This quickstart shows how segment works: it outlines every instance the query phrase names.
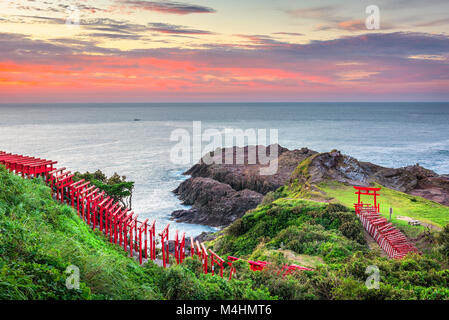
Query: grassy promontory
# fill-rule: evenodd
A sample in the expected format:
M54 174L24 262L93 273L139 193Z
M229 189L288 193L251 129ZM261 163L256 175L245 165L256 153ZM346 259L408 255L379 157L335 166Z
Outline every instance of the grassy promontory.
M381 194L382 207L394 206L395 216L400 215L416 218L443 228L442 231L433 230L429 231L422 227L413 227L398 219L393 219L393 223L409 236L422 252L422 255L410 254L401 260L388 259L377 246L366 242L369 238L365 233L352 207L354 200L354 188L332 180L322 180L319 184L311 182L309 166L317 155L313 155L300 163L288 183L274 192L268 193L261 205L247 213L221 232L217 238L210 243L216 251L223 255L241 256L254 260L267 260L275 264L286 262L294 263L315 268L313 272L300 272L280 280L275 280L271 275L274 271L270 268L258 275L263 283L267 284L271 292L284 298L299 299L449 299L449 208L431 201L387 188L383 188ZM379 288L369 289L366 282L374 269L379 270Z
M374 185L382 188L380 192L381 196L379 200L381 204L381 212L385 217L389 218L389 207L393 208L393 220L397 223L402 223L396 218L399 216L404 216L420 220L420 221L434 225L438 227L443 227L449 223L449 207L418 196L415 196L397 191L380 185ZM334 181L324 182L319 185L320 190L324 191L329 200L351 207L354 202L354 189L350 186L345 185Z

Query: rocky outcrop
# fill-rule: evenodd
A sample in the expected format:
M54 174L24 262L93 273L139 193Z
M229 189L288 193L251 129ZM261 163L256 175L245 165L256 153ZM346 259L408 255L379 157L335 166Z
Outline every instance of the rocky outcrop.
M242 216L249 210L255 208L262 200L265 194L278 188L287 182L292 172L300 162L317 152L305 148L291 151L276 144L269 147L259 146L252 146L240 148L236 147L225 149L218 149L203 157L199 163L195 165L184 174L192 176L182 183L174 192L186 205L192 205L191 209L174 211L171 216L177 221L182 222L204 224L212 226L226 226ZM260 170L268 166L266 160L274 160L277 168L273 175L262 175ZM208 165L210 157L214 157L215 162ZM220 158L227 163L221 164Z
M410 172L417 177L417 184L415 188L409 191L409 193L415 195L420 196L439 203L449 206L449 175L439 175L432 171L424 168L418 165L403 168Z
M273 191L286 183L293 171L300 162L318 152L305 148L295 150L291 150L282 147L276 144L269 147L259 146L251 146L242 148L236 147L232 147L232 159L228 162L231 164L221 163L206 164L205 157L185 173L193 178L200 177L210 178L229 185L236 190L248 189L263 194ZM249 155L260 154L265 154L267 158L272 159L277 162L277 169L274 174L266 175L260 175L260 169L268 166L261 163L258 155L253 164L248 160ZM218 149L209 156L216 156L221 154L221 159L225 159L227 150L228 152L231 148L226 149ZM270 153L271 148L277 148L277 157Z
M310 184L316 184L324 180L333 180L347 184L367 186L372 182L377 182L387 187L404 192L410 191L417 186L418 180L416 176L411 171L404 168L395 169L382 167L368 162L360 162L356 159L347 155L343 155L338 151L318 154L310 158L310 163L307 164L307 178ZM294 174L291 179L304 178ZM304 172L298 172L300 175Z
M208 225L211 226L225 226L244 215L245 212L256 207L263 200L263 195L257 192L247 189L236 191L230 185L219 182L210 178L203 178L199 177L189 179L185 181L174 191L185 204L194 206L190 209L186 210L179 210L172 213L172 216L179 222L184 222Z

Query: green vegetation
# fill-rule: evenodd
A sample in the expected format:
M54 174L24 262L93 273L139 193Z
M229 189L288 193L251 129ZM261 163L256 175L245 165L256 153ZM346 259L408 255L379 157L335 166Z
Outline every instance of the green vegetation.
M214 248L218 253L239 256L250 256L255 259L262 248L271 249L287 249L300 254L323 256L324 261L339 261L349 256L356 251L364 251L363 227L358 219L344 207L340 205L329 205L301 200L290 200L279 199L267 206L260 206L232 224L221 237L215 240ZM257 246L257 251L253 253Z
M394 207L394 217L400 215L410 217L439 226L447 225L442 232L429 231L422 227L412 227L405 221L394 218L393 223L409 236L415 238L416 244L422 251L423 255L411 254L401 260L392 260L382 255L380 248L370 250L365 240L364 231L352 208L354 201L354 188L332 181L317 185L310 183L309 167L313 156L300 163L292 175L288 184L273 192L268 193L260 206L251 211L224 230L209 244L214 246L214 250L223 256L232 255L254 260L265 260L271 263L263 272L249 272L241 265L236 277L250 278L256 283L266 285L270 292L282 299L449 299L449 224L449 208L419 197L412 196L383 187L381 193L381 208ZM314 267L314 271L297 272L283 278L276 275L279 269L285 262ZM373 266L379 270L380 280L378 289L369 289L365 282L371 273L366 273L368 266Z
M407 194L378 185L376 185L382 187L380 192L381 196L379 200L381 207L381 212L385 217L389 217L389 208L393 207L393 220L398 223L397 216L407 216L424 222L433 224L442 227L449 223L449 207L437 203L420 197ZM349 207L352 207L355 199L354 192L354 188L334 181L330 182L322 183L318 187L325 192L327 196L332 197L334 201Z
M160 298L161 294L156 290L152 280L138 265L115 246L108 243L105 237L98 232L92 232L70 207L58 204L51 198L50 189L39 179L25 180L9 173L0 165L0 299L90 299L94 298L153 299ZM65 285L66 277L65 270L70 264L80 268L81 281L79 290L68 290Z
M270 299L274 298L264 286L256 285L250 280L227 280L206 275L200 275L197 271L199 262L189 259L183 266L176 266L166 270L151 262L141 266L116 245L110 244L98 230L94 232L81 220L73 209L55 202L51 197L50 189L39 179L25 180L10 173L0 165L0 300L7 299ZM80 288L69 290L66 286L66 268L72 264L80 269Z
M79 172L75 172L74 181L78 181L83 179L90 182L101 190L106 192L110 196L117 202L119 202L125 207L132 209L132 192L134 188L134 182L130 181L126 181L126 176L121 176L116 173L114 173L109 179L102 171L98 170L93 173L87 172L82 174Z
M249 272L243 263L236 272L238 278L250 279L257 284L262 284L268 288L271 294L283 299L449 299L449 271L447 267L449 260L449 225L441 233L428 235L432 245L430 249L422 255L412 254L401 260L392 260L380 255L380 251L370 251L366 245L361 226L353 211L339 204L327 204L297 199L279 198L270 205L260 206L232 224L221 233L219 237L210 243L222 256L233 255L255 260L267 260L272 264L262 272ZM279 277L278 272L283 263L306 263L313 257L317 258L313 263L314 271L297 272L285 277ZM378 289L368 289L365 282L370 274L366 272L368 266L375 266L379 268L380 282Z

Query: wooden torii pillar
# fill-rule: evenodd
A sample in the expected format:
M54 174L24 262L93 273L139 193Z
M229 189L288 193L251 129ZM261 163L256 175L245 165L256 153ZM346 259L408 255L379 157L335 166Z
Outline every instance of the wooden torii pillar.
M161 238L162 251L163 267L165 268L168 263L169 265L169 242L168 244L169 236L169 228L170 224L167 224L167 225L159 235Z

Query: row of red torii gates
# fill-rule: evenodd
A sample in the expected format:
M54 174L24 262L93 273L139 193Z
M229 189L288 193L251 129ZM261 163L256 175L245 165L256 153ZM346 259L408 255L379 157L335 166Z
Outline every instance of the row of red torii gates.
M409 241L405 235L396 228L385 218L380 215L380 205L377 201L378 193L376 193L382 189L379 187L367 187L353 186L357 191L354 193L358 195L358 202L354 204L356 214L362 222L363 226L390 258L401 258L412 252L419 253L418 249ZM368 203L364 203L361 200L361 195L373 197L373 204Z
M68 204L77 210L79 217L94 230L98 229L108 237L110 242L120 246L133 257L137 258L141 265L146 259L157 260L156 253L156 240L155 219L150 224L148 218L143 221L138 220L138 215L124 206L88 181L83 180L73 181L74 174L64 168L57 169L53 166L58 162L44 159L8 153L0 151L0 165L4 165L8 170L25 178L43 177L48 186L52 189L54 198L62 203ZM223 278L223 272L226 265L230 267L229 280L235 272L235 268L231 265L240 258L228 256L227 262L211 250L206 248L204 244L190 237L190 254L192 258L196 256L201 260L203 272L207 275L209 268L209 260L212 276L215 272L215 266L219 267L219 275ZM169 223L159 234L161 242L162 264L166 268L170 263L170 255L174 258L174 262L178 264L182 263L186 257L186 242L185 231L181 235L176 229L174 243L174 254L169 251ZM280 272L285 275L298 270L306 270L311 271L312 269L294 264L286 264ZM265 261L249 261L250 269L254 271L263 270L269 263Z

